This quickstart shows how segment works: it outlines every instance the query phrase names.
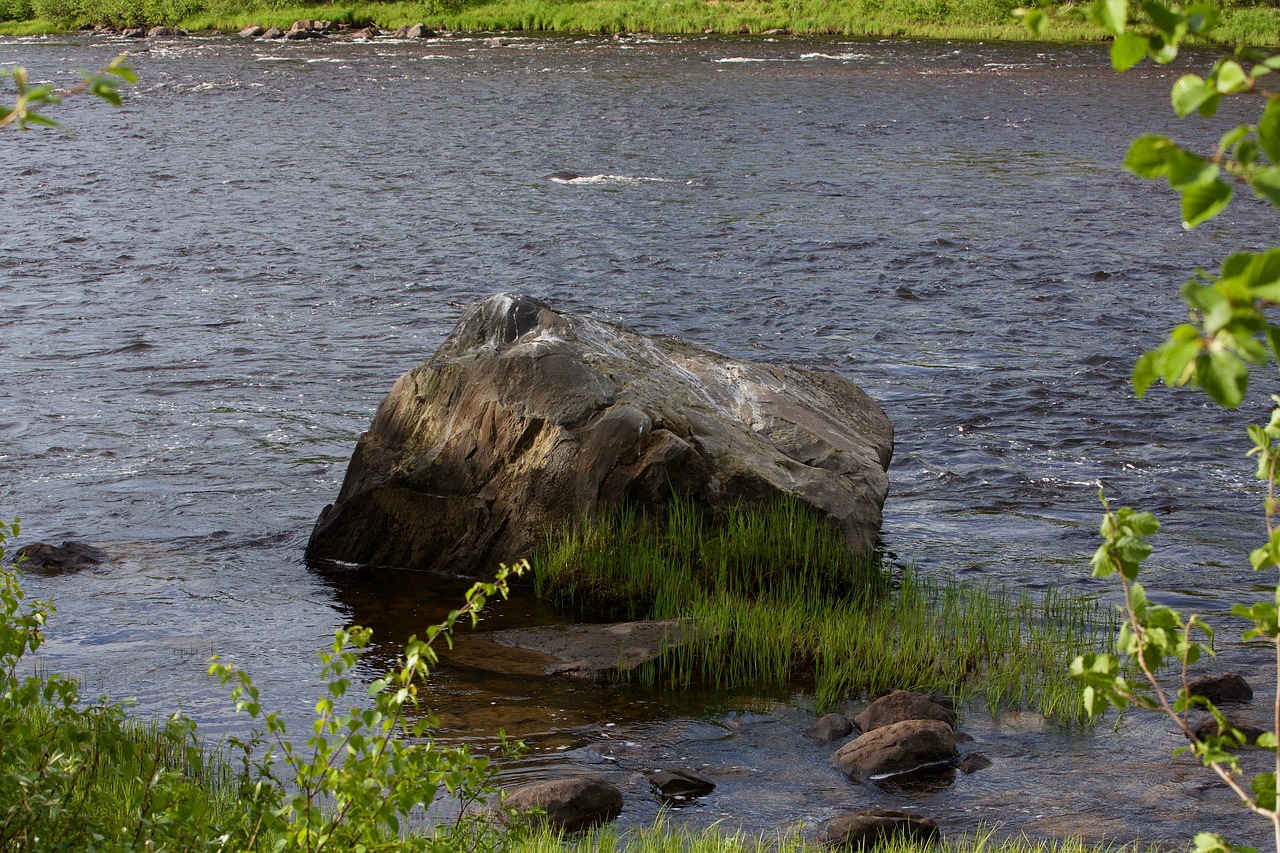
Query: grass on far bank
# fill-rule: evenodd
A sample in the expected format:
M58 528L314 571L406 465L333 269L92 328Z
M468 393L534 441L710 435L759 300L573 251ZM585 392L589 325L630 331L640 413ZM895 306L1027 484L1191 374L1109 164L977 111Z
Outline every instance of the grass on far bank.
M559 532L533 561L538 594L559 603L613 619L693 619L697 626L696 641L673 650L638 673L641 680L687 686L695 681L727 690L748 685L771 688L799 683L812 688L819 711L838 708L847 698L871 696L897 688L946 693L998 707L1032 707L1062 723L1083 718L1078 687L1066 672L1066 663L1078 654L1108 647L1116 622L1111 608L1050 589L1038 597L989 585L931 581L906 568L893 581L879 563L853 560L844 549L839 532L791 498L757 511L737 511L713 525L685 500L676 498L662 525L626 508Z
M282 0L0 0L0 35L28 35L60 31L91 23L118 26L180 25L192 30L236 31L252 23L285 28L296 19L323 19L355 26L375 25L385 30L418 22L449 31L524 31L586 33L642 32L680 34L757 34L780 28L799 35L1027 40L1029 36L1011 14L1019 5L1037 5L1015 0L685 0L424 0L420 2L292 3ZM1224 21L1215 36L1219 42L1270 45L1280 42L1280 12L1271 1L1236 0L1224 4ZM1071 15L1077 3L1052 4L1058 20L1047 36L1054 41L1103 40L1107 34Z

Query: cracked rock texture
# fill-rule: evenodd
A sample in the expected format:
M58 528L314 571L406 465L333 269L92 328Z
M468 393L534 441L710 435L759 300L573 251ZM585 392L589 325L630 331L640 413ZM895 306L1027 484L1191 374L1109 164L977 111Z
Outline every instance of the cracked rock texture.
M399 378L356 447L337 501L320 514L307 548L307 559L431 569L482 576L533 552L548 531L626 500L662 513L674 489L689 494L701 508L716 514L736 503L755 506L788 492L832 519L855 555L869 555L877 541L893 443L893 429L880 406L851 381L826 371L736 360L676 339L646 336L620 325L558 311L539 299L502 293L470 308L435 355Z

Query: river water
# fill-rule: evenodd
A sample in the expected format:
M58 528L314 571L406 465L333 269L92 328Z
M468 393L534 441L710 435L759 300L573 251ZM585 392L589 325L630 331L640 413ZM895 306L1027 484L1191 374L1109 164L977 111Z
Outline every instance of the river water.
M355 441L396 376L433 352L468 303L511 289L739 356L825 367L853 378L884 403L899 435L883 529L886 550L928 573L1101 594L1086 569L1096 538L1098 480L1116 502L1155 510L1165 525L1149 582L1167 602L1217 616L1259 588L1243 556L1261 530L1240 415L1222 415L1190 392L1135 398L1126 382L1133 359L1181 315L1176 289L1198 265L1215 266L1232 248L1274 243L1275 218L1250 198L1192 234L1179 228L1175 197L1118 169L1130 137L1146 131L1210 140L1206 125L1173 119L1168 86L1207 57L1115 77L1102 48L901 41L518 37L450 37L418 43L247 43L217 36L162 44L68 37L0 41L0 59L65 85L125 49L142 78L119 111L78 98L56 112L76 133L6 134L0 151L0 515L22 515L25 541L83 539L107 549L113 562L86 574L28 577L28 590L58 604L41 665L83 676L89 691L136 697L142 714L185 708L212 736L245 727L203 671L212 652L255 672L270 705L301 722L315 697L314 650L351 619L372 625L388 645L452 605L458 590L412 575L310 572L300 558L312 521L336 494ZM1133 717L1080 734L1049 729L1036 716L968 711L961 724L996 765L925 791L855 786L826 765L829 752L798 737L811 718L803 696L679 695L508 678L446 666L435 688L444 738L490 739L499 724L534 747L511 780L590 768L624 785L624 825L648 824L658 812L641 773L675 762L703 768L721 788L675 818L772 832L867 804L909 806L936 815L948 833L1000 821L1003 831L1179 841L1202 827L1257 845L1266 839L1200 771L1168 756L1179 741L1160 722ZM522 596L484 626L557 620ZM1253 675L1265 659L1223 631L1224 663Z

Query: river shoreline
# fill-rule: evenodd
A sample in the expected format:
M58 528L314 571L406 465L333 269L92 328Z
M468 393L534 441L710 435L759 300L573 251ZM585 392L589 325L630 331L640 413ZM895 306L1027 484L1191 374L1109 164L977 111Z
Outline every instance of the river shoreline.
M651 0L597 0L568 4L542 0L491 0L470 4L390 2L239 6L233 3L195 2L179 14L164 14L143 3L110 8L64 6L61 19L40 18L41 5L29 3L30 19L0 21L0 36L48 35L88 28L174 26L194 32L237 32L252 24L286 30L298 19L331 21L336 28L354 30L371 26L387 31L421 22L433 29L454 32L509 32L593 34L638 33L674 35L819 36L1087 43L1107 40L1109 33L1083 21L1075 4L1059 4L1050 11L1056 22L1043 37L1033 37L1014 16L1011 0L997 0L954 8L944 3L922 8L924 4L888 3L871 7L858 2L826 4L810 0L788 4L758 0L728 4L705 2L658 3ZM1280 37L1280 9L1268 6L1225 7L1214 44L1275 45Z

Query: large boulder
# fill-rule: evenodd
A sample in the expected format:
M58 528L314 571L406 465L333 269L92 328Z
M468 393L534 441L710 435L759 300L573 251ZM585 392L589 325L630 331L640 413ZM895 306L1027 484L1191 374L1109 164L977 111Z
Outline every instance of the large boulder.
M623 326L556 310L538 299L504 293L472 306L434 356L399 378L357 445L336 502L322 511L307 548L307 559L446 570L481 575L532 552L550 530L626 501L661 512L675 489L712 514L790 494L832 519L855 555L869 555L876 544L893 445L892 427L881 408L853 382L826 371L735 360L674 338L645 336Z

